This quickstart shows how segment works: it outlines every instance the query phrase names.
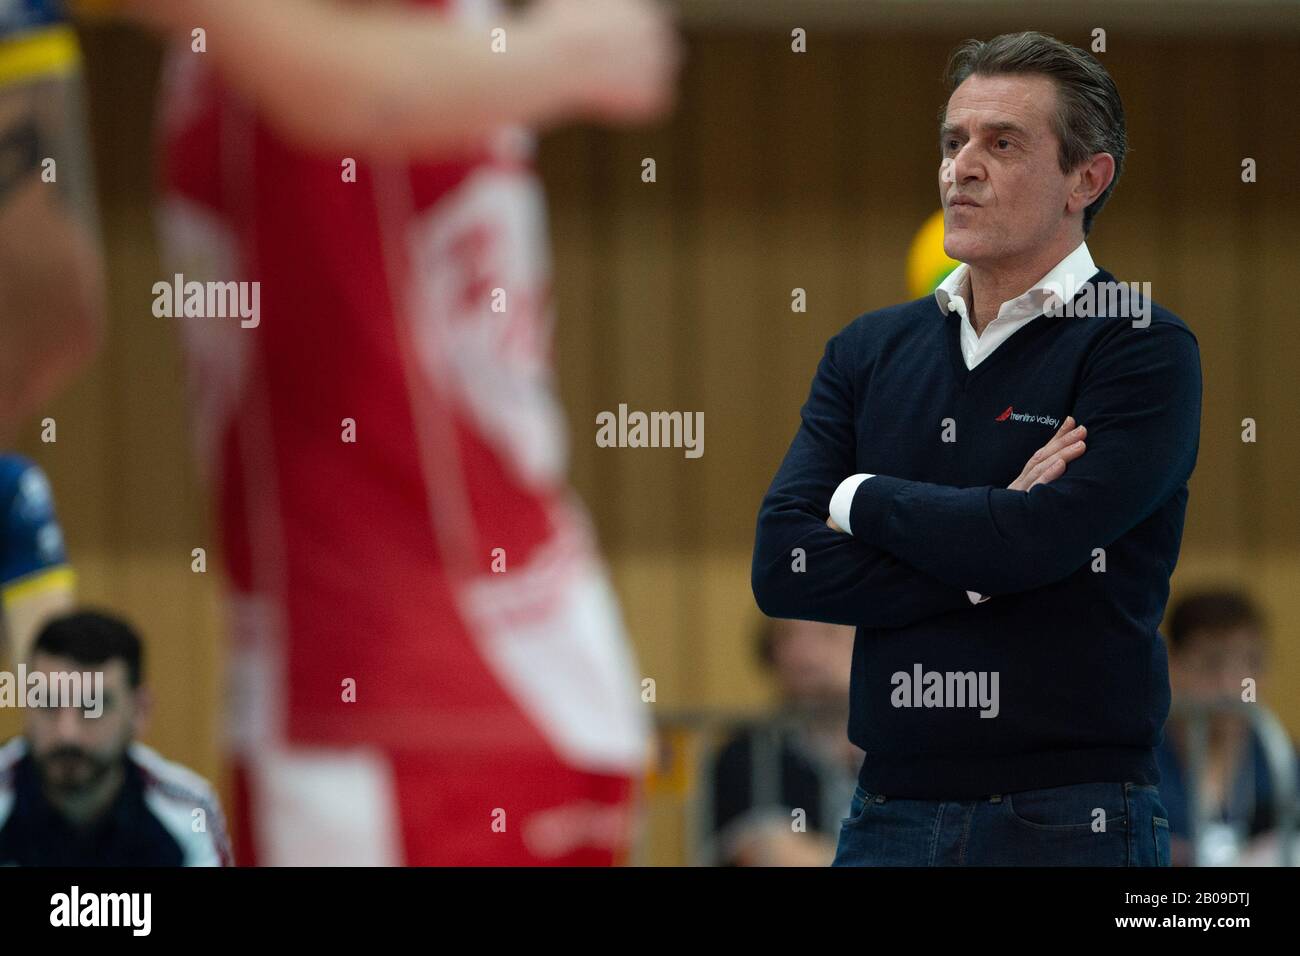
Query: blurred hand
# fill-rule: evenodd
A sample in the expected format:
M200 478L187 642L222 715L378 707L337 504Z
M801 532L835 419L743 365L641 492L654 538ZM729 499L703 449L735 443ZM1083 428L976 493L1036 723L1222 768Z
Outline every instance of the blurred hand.
M1064 473L1069 462L1081 456L1087 448L1083 440L1086 434L1086 428L1082 426L1075 427L1075 421L1072 416L1068 416L1049 442L1034 453L1026 464L1019 477L1007 487L1012 490L1028 491L1037 484L1047 484Z
M104 292L99 245L92 231L62 199L55 199L50 187L33 180L12 196L0 210L0 440L8 440L21 422L56 394L97 353L103 328Z
M564 86L575 116L611 122L635 123L658 118L671 108L675 94L675 81L683 53L666 9L652 0L540 0L527 10L526 21L536 30L547 48L555 51L556 64L568 73Z
M758 867L822 867L831 865L835 854L835 845L827 838L817 833L793 831L788 821L772 820L754 826L739 838L735 858L736 865Z

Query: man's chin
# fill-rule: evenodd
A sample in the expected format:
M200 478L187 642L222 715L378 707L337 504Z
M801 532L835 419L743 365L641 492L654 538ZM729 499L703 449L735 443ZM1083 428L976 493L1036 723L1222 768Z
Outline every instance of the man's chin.
M945 233L944 246L944 252L949 258L959 262L966 263L978 260L984 245L976 235L972 234L969 229L959 227L955 229L951 228Z
M58 764L48 767L43 775L46 786L49 790L64 795L74 795L92 786L102 775L101 768L87 762L79 761L75 763Z
M75 779L52 779L48 781L45 790L46 794L53 799L64 800L76 799L91 790L91 777Z

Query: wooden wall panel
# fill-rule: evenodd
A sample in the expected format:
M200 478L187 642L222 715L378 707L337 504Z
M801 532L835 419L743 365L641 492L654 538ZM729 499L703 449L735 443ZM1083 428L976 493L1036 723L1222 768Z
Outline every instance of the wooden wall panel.
M1248 354L1257 316L1242 304L1245 280L1238 258L1224 252L1241 247L1248 227L1238 213L1243 191L1252 188L1241 183L1240 169L1243 141L1250 138L1240 107L1243 90L1240 78L1225 70L1209 72L1196 69L1205 50L1182 45L1162 64L1184 77L1184 92L1176 109L1163 109L1161 169L1168 171L1173 195L1184 198L1162 234L1162 254L1176 270L1165 278L1165 290L1155 288L1156 299L1182 315L1199 338L1203 367L1202 449L1192 492L1201 498L1217 487L1243 487L1252 475L1247 458L1230 440L1239 433L1241 416L1231 404L1213 400L1214 396L1240 393L1248 384L1241 359ZM1248 498L1232 495L1218 507L1200 514L1196 534L1206 540L1246 547L1257 542L1248 523ZM1240 49L1224 50L1230 68ZM1194 155L1196 162L1176 161Z
M1294 293L1300 264L1300 245L1295 226L1300 203L1300 134L1295 121L1297 82L1291 72L1279 73L1279 64L1295 64L1300 53L1300 43L1293 38L1262 54L1256 52L1241 84L1240 108L1250 119L1248 143L1259 165L1259 182L1238 187L1251 198L1247 236L1238 254L1249 283L1237 313L1243 315L1244 362L1242 399L1243 415L1257 418L1260 433L1257 445L1232 445L1250 464L1247 486L1241 491L1253 501L1250 522L1263 553L1295 552L1300 542L1300 500L1297 496L1296 464L1300 462L1300 430L1295 427L1300 405L1296 384L1300 377L1300 301ZM1290 104L1281 96L1264 93L1289 86Z

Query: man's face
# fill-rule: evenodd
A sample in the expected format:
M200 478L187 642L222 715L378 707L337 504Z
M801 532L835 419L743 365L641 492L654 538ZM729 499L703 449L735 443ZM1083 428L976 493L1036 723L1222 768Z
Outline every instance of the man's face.
M1071 179L1059 168L1059 141L1052 127L1057 98L1054 81L1043 75L972 76L959 85L950 97L941 134L940 192L945 224L944 250L950 258L977 266L991 266L1036 253L1058 233L1065 217ZM978 205L958 204L958 198Z
M100 665L81 665L71 660L38 652L33 657L29 672L40 671L49 676L56 673L103 671L102 715L87 718L83 709L74 707L28 709L25 734L43 783L48 790L71 796L91 788L122 762L142 720L141 696L130 687L127 667L122 660L112 660Z
M1240 627L1226 632L1197 631L1188 634L1184 646L1170 656L1170 675L1172 691L1176 699L1206 701L1221 697L1240 699L1243 690L1242 679L1251 678L1258 684L1265 666L1263 638L1255 628Z

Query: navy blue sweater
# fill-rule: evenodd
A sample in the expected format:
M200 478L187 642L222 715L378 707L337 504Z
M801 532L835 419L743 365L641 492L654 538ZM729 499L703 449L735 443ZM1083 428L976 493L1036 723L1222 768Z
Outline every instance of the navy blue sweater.
M801 425L760 507L751 582L760 609L770 616L856 625L848 736L867 753L859 779L868 792L928 799L956 799L1087 782L1159 782L1153 750L1159 744L1170 698L1165 648L1158 631L1178 553L1199 438L1201 377L1197 339L1178 317L1151 302L1149 326L1137 328L1129 318L1042 315L1019 329L972 371L962 361L957 313L943 314L932 296L863 315L829 341L801 414ZM1087 430L1087 450L1056 480L1023 493L1006 488L1071 413ZM860 484L850 509L852 536L825 525L831 496L843 479L860 471L876 475ZM977 675L997 675L998 708L961 706L951 675ZM936 671L947 688L926 699L901 680ZM993 596L972 606L966 589ZM1115 281L1103 269L1091 281Z

